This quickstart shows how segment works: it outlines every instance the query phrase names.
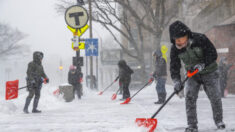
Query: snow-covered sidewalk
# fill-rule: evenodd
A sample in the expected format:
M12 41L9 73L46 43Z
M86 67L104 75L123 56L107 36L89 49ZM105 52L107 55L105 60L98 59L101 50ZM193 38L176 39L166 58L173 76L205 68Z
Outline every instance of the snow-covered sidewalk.
M68 103L64 102L62 98L57 98L51 94L56 88L47 86L43 88L39 105L39 109L43 110L41 114L24 114L22 110L24 105L27 92L21 91L18 99L10 101L0 100L0 131L3 132L77 132L143 132L147 129L137 127L134 122L136 118L149 118L157 109L161 105L155 105L153 102L157 100L157 95L155 89L155 83L140 92L128 105L120 105L121 101L119 101L120 96L114 101L110 100L114 91L107 91L102 96L96 94L99 93L84 89L85 93L81 101L76 99L72 102ZM184 99L179 99L176 95L157 116L158 124L156 131L161 132L182 132L186 124L186 120ZM216 128L213 122L210 103L203 90L199 95L198 104L198 110L199 132L214 132ZM226 123L228 132L235 132L235 96L229 95L227 98L223 99L224 117L224 122ZM168 95L170 95L172 91L172 86L167 86ZM132 95L135 91L131 91ZM29 110L31 110L32 103L31 105Z

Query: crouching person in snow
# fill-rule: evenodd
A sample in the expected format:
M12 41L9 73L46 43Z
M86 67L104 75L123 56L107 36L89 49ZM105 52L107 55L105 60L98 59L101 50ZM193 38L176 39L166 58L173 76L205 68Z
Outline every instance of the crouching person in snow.
M41 111L39 110L37 110L38 102L39 104L40 93L43 81L45 83L49 83L49 79L48 78L44 72L43 66L42 65L43 53L38 51L37 51L33 53L33 61L32 61L28 64L27 75L27 90L29 91L29 95L27 96L25 104L24 109L23 108L24 113L29 113L28 111L28 107L34 95L35 95L33 104L33 108L32 112L35 113L41 113Z
M198 68L199 72L196 75L188 79L185 86L186 90L186 98L185 96L186 104L186 110L188 126L184 132L198 132L197 122L196 102L198 97L199 90L201 85L203 85L205 91L210 101L212 108L214 121L218 129L224 129L225 125L223 122L223 115L222 104L218 82L218 68L216 61L217 57L217 53L215 48L208 38L203 34L195 33L190 31L190 30L186 25L179 21L177 21L170 25L169 31L171 43L173 44L171 48L170 59L171 57L170 67L171 77L175 84L174 89L178 93L181 85L180 72L181 64L180 59L184 63L186 71L190 70L192 71Z
M157 83L156 88L158 96L158 101L153 103L157 104L163 104L165 102L166 98L166 93L165 86L167 75L167 70L166 72L167 68L166 61L162 56L162 54L161 50L156 50L153 55L155 60L154 59L155 63L155 70L153 74L153 76L155 79Z
M119 80L120 88L123 89L123 97L122 99L124 100L130 97L129 86L131 79L131 74L133 74L133 70L126 64L125 60L121 60L118 62L119 72Z
M74 98L76 93L79 100L80 98L81 100L82 92L82 87L81 83L82 77L83 76L81 72L75 67L77 66L71 65L69 71L68 75L68 79L69 85L70 83L73 87L73 91L74 95Z

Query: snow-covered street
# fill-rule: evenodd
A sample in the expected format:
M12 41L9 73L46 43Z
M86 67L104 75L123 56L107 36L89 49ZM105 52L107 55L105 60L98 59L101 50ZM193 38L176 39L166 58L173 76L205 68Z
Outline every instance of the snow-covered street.
M160 105L155 105L153 102L157 100L157 95L154 88L155 84L153 84L142 91L127 105L120 105L121 101L119 102L120 94L115 101L111 101L111 97L114 92L110 90L101 95L97 95L98 92L91 91L86 89L84 90L85 94L81 100L75 99L73 102L67 103L61 97L57 98L51 94L57 88L48 86L44 86L42 91L39 105L39 109L43 111L41 114L31 114L31 103L30 107L30 114L24 114L22 110L27 95L27 91L20 91L18 99L9 101L1 100L0 103L0 131L3 132L50 132L116 132L143 132L147 129L137 127L137 126L134 122L136 118L148 118L155 112ZM156 131L161 132L183 132L186 125L186 121L184 99L179 99L176 95L157 116L158 122ZM214 125L211 111L211 107L208 99L202 90L199 95L198 104L198 108L199 132L212 132L216 131L216 126ZM235 95L229 95L228 97L223 99L224 117L224 121L227 126L226 132L235 132ZM172 91L172 87L167 85L168 96ZM132 95L135 91L131 91Z

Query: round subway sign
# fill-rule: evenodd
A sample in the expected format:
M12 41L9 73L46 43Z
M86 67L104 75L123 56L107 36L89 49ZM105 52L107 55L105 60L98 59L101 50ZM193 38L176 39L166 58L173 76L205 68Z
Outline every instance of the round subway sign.
M70 7L66 10L65 15L65 20L67 24L68 25L73 28L76 29L82 28L83 27L87 24L88 20L88 14L85 8L82 7L77 5L75 5Z

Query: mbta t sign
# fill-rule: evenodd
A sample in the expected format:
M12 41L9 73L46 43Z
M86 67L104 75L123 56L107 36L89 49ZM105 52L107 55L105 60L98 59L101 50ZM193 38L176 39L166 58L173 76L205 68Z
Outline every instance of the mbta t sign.
M70 7L66 10L65 15L65 20L67 24L68 25L73 28L75 29L79 29L83 27L87 24L88 20L88 14L85 8L82 7L77 5L75 5Z

